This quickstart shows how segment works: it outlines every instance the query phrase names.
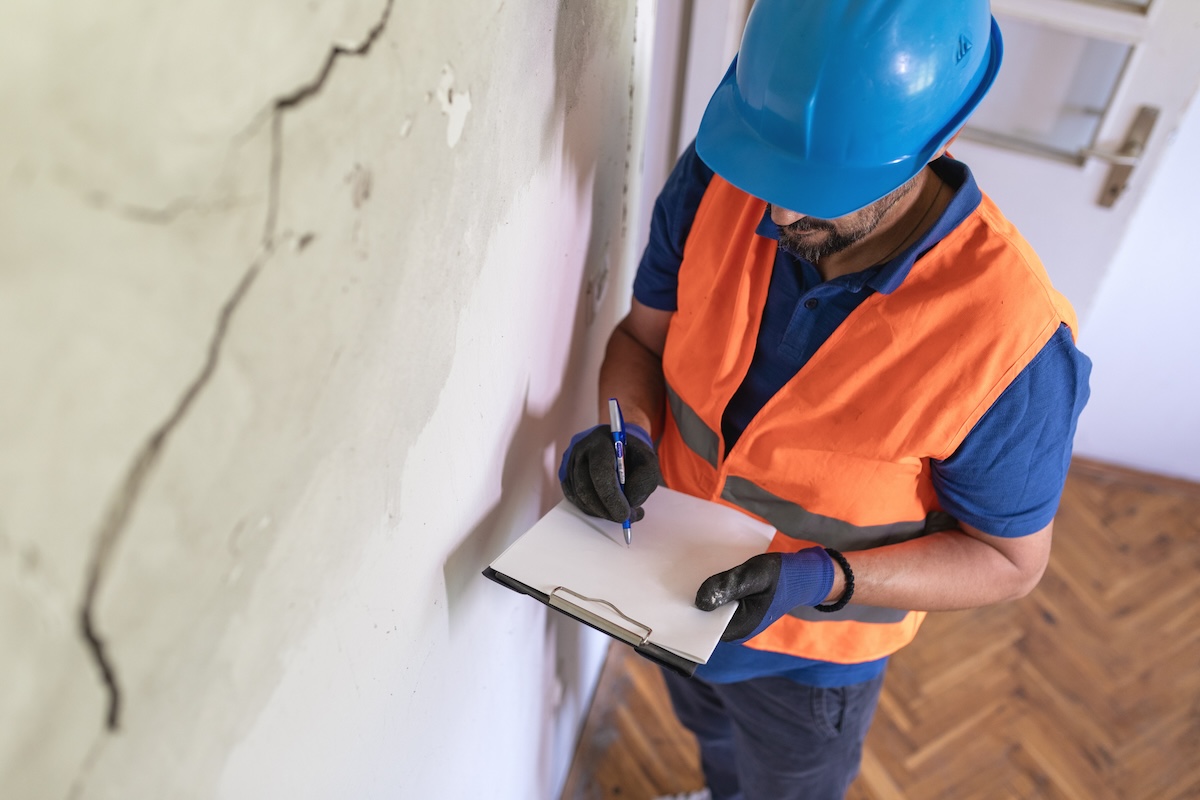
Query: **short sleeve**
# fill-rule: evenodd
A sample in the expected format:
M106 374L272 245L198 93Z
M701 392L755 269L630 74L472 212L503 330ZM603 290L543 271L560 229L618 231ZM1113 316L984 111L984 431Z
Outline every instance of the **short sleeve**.
M699 205L714 174L697 155L693 142L683 153L677 162L656 201L652 217L648 242L637 271L633 289L634 296L640 303L659 310L674 311L677 307L678 272L683 256L684 247Z
M1078 418L1089 397L1090 359L1077 348L1068 329L1064 324L983 416L953 455L931 465L935 489L944 511L990 535L1014 537L1035 533L1050 523L1056 513L1065 482Z

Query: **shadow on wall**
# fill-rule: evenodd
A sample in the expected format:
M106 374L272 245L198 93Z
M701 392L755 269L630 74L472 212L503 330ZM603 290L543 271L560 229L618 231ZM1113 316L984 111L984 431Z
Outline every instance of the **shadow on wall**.
M636 4L582 3L571 0L560 0L557 12L554 58L556 75L555 115L545 122L542 150L544 160L555 146L561 147L565 162L574 167L579 195L591 181L591 234L587 249L582 309L588 327L599 317L613 257L619 261L628 226L629 179L632 150L633 101L634 91L633 52L636 39ZM621 69L611 69L615 59L603 58L596 62L597 50L618 49L621 36L628 35L630 59ZM610 67L607 74L595 67L597 63ZM558 121L562 120L561 140Z
M518 533L522 522L528 520L530 503L536 498L539 517L562 496L558 484L542 467L542 456L547 443L558 439L564 424L564 392L559 392L547 413L540 416L530 413L527 400L520 420L513 431L502 469L500 498L448 556L443 568L448 603L449 623L452 628L468 594L486 583L481 574L482 570L501 553ZM571 346L572 364L579 360L575 355L580 343L579 325Z
M582 408L589 418L596 407L594 376L583 374L590 347L602 348L609 331L590 330L593 322L624 299L605 295L610 258L620 258L627 211L626 170L630 153L632 74L630 68L602 72L594 58L600 42L615 41L622 31L623 6L603 4L583 4L560 0L556 24L555 53L556 80L554 113L547 120L543 134L543 161L550 159L551 148L560 147L567 167L578 177L576 189L582 194L593 174L589 235L581 282L574 302L576 308L560 390L543 415L531 414L526 396L525 410L510 439L501 477L501 498L445 560L444 574L452 625L455 607L480 577L480 572L514 537L513 526L527 508L531 494L539 499L539 516L562 497L556 478L543 469L542 456L546 447L556 442L556 457L574 432L571 426ZM582 98L600 94L600 101L582 105ZM633 31L633 19L625 27Z

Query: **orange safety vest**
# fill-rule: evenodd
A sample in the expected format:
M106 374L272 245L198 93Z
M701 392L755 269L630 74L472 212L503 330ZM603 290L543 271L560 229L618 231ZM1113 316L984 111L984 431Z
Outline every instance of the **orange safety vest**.
M658 451L665 483L672 488L737 508L776 527L770 551L793 551L816 544L849 552L920 537L928 513L941 510L931 481L930 460L950 457L980 418L1065 321L1074 332L1077 324L1069 303L1052 286L1036 254L986 196L976 210L914 264L904 282L891 294L871 294L831 335L802 369L759 411L728 454L721 435L722 413L748 371L754 352L778 243L755 234L766 205L714 176L697 211L680 266L677 310L670 323L663 356L668 406ZM852 605L830 614L799 606L746 644L753 648L843 664L876 660L911 642L926 612Z

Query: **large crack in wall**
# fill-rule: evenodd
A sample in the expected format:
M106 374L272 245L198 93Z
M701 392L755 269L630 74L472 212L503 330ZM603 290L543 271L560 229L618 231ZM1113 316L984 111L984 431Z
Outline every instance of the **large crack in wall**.
M155 429L139 448L94 537L79 614L80 633L104 684L108 699L105 726L110 732L120 728L122 705L121 685L107 641L97 625L95 604L112 560L147 481L171 437L205 389L216 370L232 319L274 251L283 161L283 117L289 110L299 107L319 93L330 77L338 60L350 57L366 57L385 30L393 10L394 0L385 0L385 5L378 19L358 44L351 47L337 45L331 48L314 78L288 94L276 98L265 112L272 124L267 210L260 250L220 309L201 369L187 386L172 411ZM142 213L130 216L145 222L169 222L190 204L186 202L157 213Z

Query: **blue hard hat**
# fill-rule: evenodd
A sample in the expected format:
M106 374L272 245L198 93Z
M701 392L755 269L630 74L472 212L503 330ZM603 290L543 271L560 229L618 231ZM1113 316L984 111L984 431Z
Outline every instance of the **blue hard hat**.
M961 127L992 85L1002 60L1002 40L987 0L757 0L750 14L738 53L706 108L696 139L697 154L713 171L743 191L794 212L827 219L846 215L878 200L916 175Z

